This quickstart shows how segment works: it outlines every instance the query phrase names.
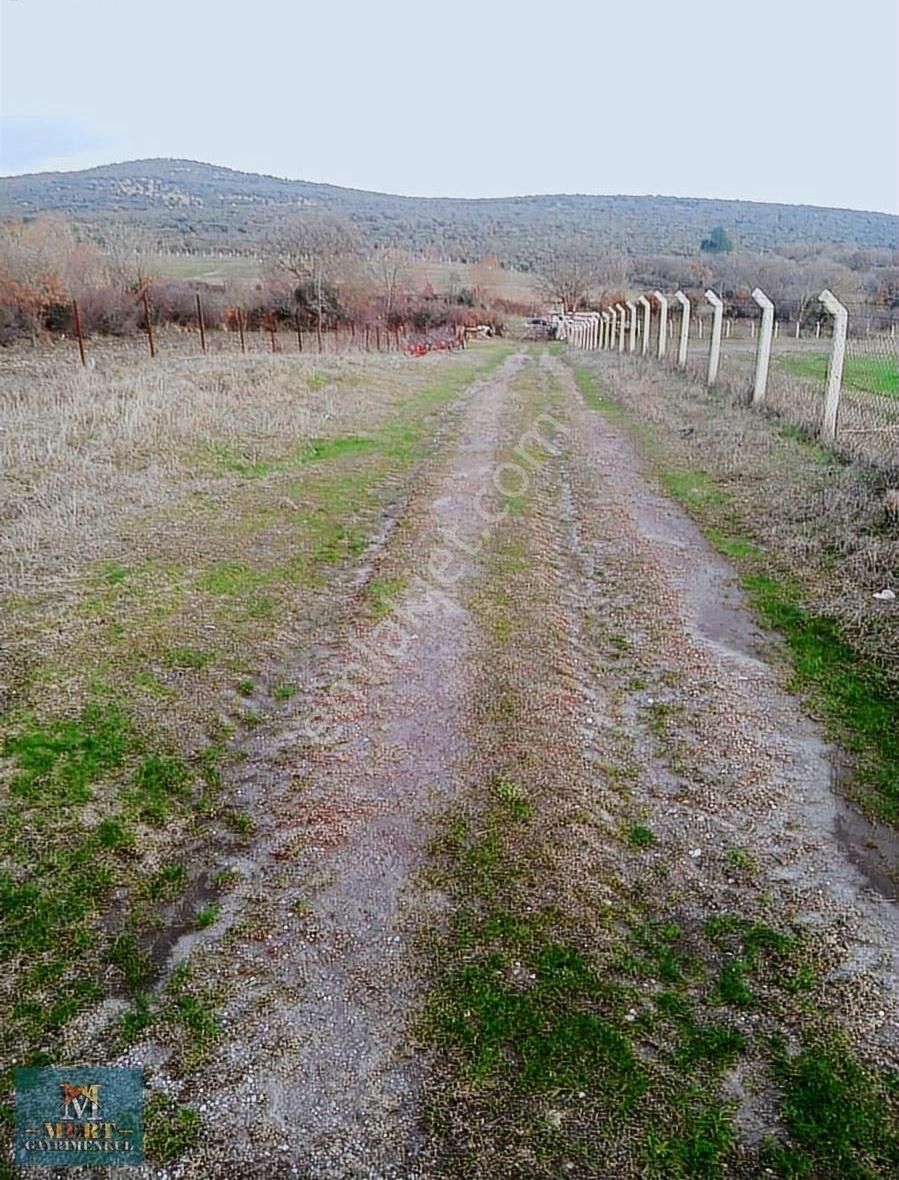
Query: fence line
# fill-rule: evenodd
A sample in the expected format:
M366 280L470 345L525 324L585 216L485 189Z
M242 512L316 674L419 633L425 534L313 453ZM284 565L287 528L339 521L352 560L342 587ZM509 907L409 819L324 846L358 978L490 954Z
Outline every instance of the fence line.
M626 353L638 364L660 364L747 398L752 406L769 410L831 449L899 471L899 357L894 324L880 331L871 329L870 314L860 322L828 289L820 293L814 330L780 332L775 303L757 286L749 303L723 300L713 289L704 292L708 307L694 306L682 289L669 296L657 290L589 313L555 315L555 335L579 349ZM668 337L673 334L678 339L675 354L671 357ZM711 318L707 345L703 325ZM736 328L748 321L749 333Z
M170 330L180 333L198 332L201 352L223 354L224 348L212 348L213 340L226 341L236 336L236 343L228 349L245 355L249 352L260 352L305 354L303 331L298 311L292 323L284 324L272 316L263 316L255 329L248 326L246 310L238 306L229 308L221 323L214 326L207 323L201 298L198 292L195 297L196 317L195 329L185 325L169 325ZM364 325L364 334L357 335L352 320L348 325L331 327L317 326L310 330L315 333L318 354L326 353L374 351L419 356L431 351L465 347L464 328L451 326L440 332L407 331L405 327L389 328L379 322ZM150 358L156 358L167 334L154 332L153 304L145 287L136 297L143 307L144 326ZM84 336L78 301L72 301L72 310L80 361L85 368L92 368L95 362L87 356L90 337ZM283 341L296 338L296 349L286 348ZM585 347L599 347L597 334ZM268 346L263 342L267 333L269 340Z

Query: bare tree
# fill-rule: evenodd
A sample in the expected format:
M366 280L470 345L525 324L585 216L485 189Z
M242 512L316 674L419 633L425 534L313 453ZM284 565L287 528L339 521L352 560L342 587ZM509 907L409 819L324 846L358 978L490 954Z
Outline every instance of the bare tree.
M142 290L157 276L156 245L142 227L125 223L111 223L103 226L98 238L98 244L104 256L111 284L124 293Z
M599 268L596 257L589 250L571 243L559 247L546 261L539 276L541 288L546 296L562 303L566 311L576 311L586 306L597 280Z
M446 295L449 302L454 303L462 288L463 280L461 274L455 269L450 272L447 281L447 286Z
M82 290L101 285L107 279L104 261L93 246L79 241L73 227L61 216L46 216L27 221L12 220L0 223L0 301L16 309L18 314L30 329L33 341L44 316L52 306L79 296Z
M318 327L321 332L326 291L335 292L350 270L357 269L362 250L362 240L354 225L348 219L322 211L311 211L280 224L267 238L264 244L264 254L270 269L277 275L287 274L297 281L299 287L310 286L314 297Z
M374 280L378 285L384 298L385 316L388 321L396 309L401 296L409 287L411 276L411 259L406 251L391 247L387 247L377 250L370 261L370 267Z

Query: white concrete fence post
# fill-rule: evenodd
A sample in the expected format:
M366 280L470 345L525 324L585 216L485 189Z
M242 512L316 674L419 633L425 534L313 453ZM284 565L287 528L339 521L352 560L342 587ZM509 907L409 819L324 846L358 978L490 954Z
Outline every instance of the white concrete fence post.
M668 300L659 290L653 293L659 304L659 325L658 348L657 353L660 360L665 358L667 346L668 304Z
M618 349L619 353L623 353L625 348L626 324L626 309L620 304L616 304L616 309L619 314L619 336Z
M721 339L723 320L723 302L714 290L708 289L705 293L706 300L713 306L713 320L710 341L707 378L707 386L712 387L717 380L720 358Z
M689 338L691 311L691 302L680 288L675 294L675 299L681 304L681 322L677 362L677 366L682 369L686 368L687 353Z
M636 303L628 301L626 305L628 310L629 318L629 338L628 351L633 354L636 350L637 320L636 309Z
M616 346L616 314L614 306L609 308L610 326L610 332L608 344L609 350L614 350Z
M752 292L752 298L762 310L762 314L757 349L754 387L752 401L753 406L761 405L764 401L766 394L775 311L774 304L760 288L756 287Z
M606 339L608 319L607 312L603 311L600 316L599 339L599 347L602 351L606 346Z
M641 355L646 356L649 344L651 316L651 306L650 302L645 295L641 295L636 302L643 308L643 317L641 347Z
M821 439L826 443L833 443L836 436L837 417L840 399L843 368L848 327L848 311L829 290L825 289L819 296L819 300L827 311L834 317L833 340L828 369L823 418L821 428Z

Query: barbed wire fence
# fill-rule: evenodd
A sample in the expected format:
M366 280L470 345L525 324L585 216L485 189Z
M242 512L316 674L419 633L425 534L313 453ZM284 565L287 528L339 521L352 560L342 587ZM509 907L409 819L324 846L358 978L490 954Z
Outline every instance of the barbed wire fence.
M899 341L892 308L864 302L840 302L829 290L819 293L792 322L779 321L776 304L758 287L748 299L724 299L710 289L700 297L656 291L591 312L556 315L556 335L576 348L615 352L644 364L662 365L768 411L838 454L899 471Z

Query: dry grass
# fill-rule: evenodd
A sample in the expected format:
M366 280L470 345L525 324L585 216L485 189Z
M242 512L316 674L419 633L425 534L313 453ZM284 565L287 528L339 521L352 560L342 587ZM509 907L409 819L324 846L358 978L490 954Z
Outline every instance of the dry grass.
M170 342L170 355L138 360L132 345L108 346L97 369L85 372L55 351L19 355L3 375L0 397L0 502L4 528L0 575L4 630L0 661L0 951L6 962L0 997L4 1017L0 1058L4 1066L42 1060L43 1047L86 1005L110 996L138 996L130 1027L141 1024L141 996L155 973L147 956L168 927L204 925L212 880L225 849L249 836L253 825L228 794L226 770L240 759L241 736L302 692L309 652L336 626L368 549L401 505L417 466L442 439L447 408L474 376L506 355L502 347L415 359L396 356L202 358Z

